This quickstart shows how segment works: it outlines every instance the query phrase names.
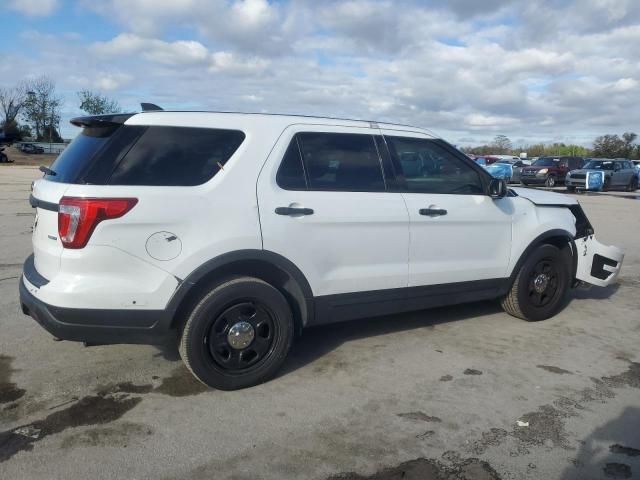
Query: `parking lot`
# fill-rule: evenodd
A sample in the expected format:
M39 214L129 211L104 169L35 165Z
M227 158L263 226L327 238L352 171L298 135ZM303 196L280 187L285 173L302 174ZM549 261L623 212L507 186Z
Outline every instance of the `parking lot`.
M196 382L183 366L175 346L160 347L127 345L85 347L80 343L58 342L20 310L17 292L23 259L31 253L30 232L34 216L28 202L30 182L41 175L34 166L13 165L0 167L0 478L55 479L115 478L354 479L587 479L640 477L640 193L610 192L578 195L600 241L622 247L627 255L618 284L611 287L573 290L570 303L561 314L545 322L529 323L504 314L497 303L485 302L309 329L297 340L280 376L266 384L237 392L210 391Z

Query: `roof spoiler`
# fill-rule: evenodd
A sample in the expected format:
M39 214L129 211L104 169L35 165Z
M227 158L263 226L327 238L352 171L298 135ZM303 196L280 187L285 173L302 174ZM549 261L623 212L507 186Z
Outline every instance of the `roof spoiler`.
M123 124L129 118L135 114L133 113L127 113L123 114L112 114L77 117L70 120L71 124L78 127L105 127L119 125Z

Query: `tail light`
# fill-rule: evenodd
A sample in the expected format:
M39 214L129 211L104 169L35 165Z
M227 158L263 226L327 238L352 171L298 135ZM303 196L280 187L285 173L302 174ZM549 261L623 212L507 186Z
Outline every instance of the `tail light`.
M139 201L135 198L89 198L63 197L59 203L58 224L58 234L64 248L80 249L86 246L96 226L102 221L121 217L131 210Z

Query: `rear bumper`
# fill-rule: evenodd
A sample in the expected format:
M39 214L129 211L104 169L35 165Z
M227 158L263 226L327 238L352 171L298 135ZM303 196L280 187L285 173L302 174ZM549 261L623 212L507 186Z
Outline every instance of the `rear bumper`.
M26 261L19 287L20 300L23 313L30 316L55 337L66 340L100 344L130 343L139 344L162 344L175 339L176 333L170 327L172 318L168 311L162 310L116 310L69 308L63 308L50 305L36 297L43 280L32 267L32 256Z

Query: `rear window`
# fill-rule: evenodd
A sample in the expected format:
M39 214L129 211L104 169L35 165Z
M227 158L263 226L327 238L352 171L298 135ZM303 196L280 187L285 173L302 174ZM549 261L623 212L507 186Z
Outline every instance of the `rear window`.
M205 128L170 127L154 127L148 128L114 170L108 182L111 185L143 185L188 186L200 185L213 178L235 152L245 138L245 134L237 130L225 130Z
M111 127L89 128L85 128L56 159L50 167L57 175L46 175L47 180L63 183L83 183L84 177L91 167L93 158L102 149L118 128L118 126L109 126Z
M85 128L82 132L53 164L51 168L57 174L46 179L67 183L83 183L109 185L170 186L193 186L205 183L219 171L240 146L245 137L243 132L234 130L183 127L151 126L125 126L106 129Z

